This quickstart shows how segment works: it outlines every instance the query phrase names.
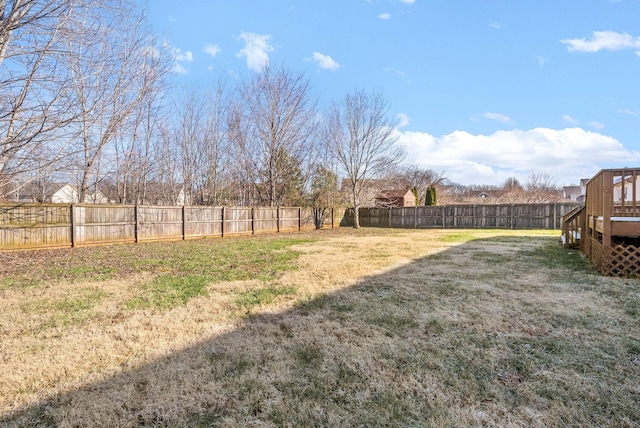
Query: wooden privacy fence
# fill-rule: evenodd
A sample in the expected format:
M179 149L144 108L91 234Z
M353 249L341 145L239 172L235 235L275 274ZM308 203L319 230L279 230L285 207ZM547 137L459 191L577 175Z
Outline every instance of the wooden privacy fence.
M61 204L0 204L0 250L55 247L71 247L104 243L135 242L159 240L188 239L193 238L280 232L315 228L313 210L296 207L236 207L168 206ZM334 225L333 210L324 221L325 225Z
M381 208L361 208L359 212L360 216L360 226L367 227L416 228L470 228L529 229L560 229L562 225L562 216L580 204L574 203L543 203L535 204L461 205L404 207L387 209ZM354 218L353 211L347 210L345 224L353 225Z

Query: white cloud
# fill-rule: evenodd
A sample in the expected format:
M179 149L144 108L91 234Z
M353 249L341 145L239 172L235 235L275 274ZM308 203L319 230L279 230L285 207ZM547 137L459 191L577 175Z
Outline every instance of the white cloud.
M273 51L274 49L268 42L272 36L268 35L259 35L261 34L242 32L239 37L246 45L237 53L237 57L245 57L248 68L256 72L261 72L265 66L267 66L269 62L269 58L268 53Z
M384 68L384 70L386 73L390 73L394 74L403 79L406 79L406 73L400 70L395 69L393 68L388 67Z
M540 67L544 67L548 61L548 58L541 56L537 56L536 59L537 62Z
M387 20L391 18L391 14L386 12L385 13L381 13L379 16L378 14L378 18L382 20Z
M504 28L504 27L501 23L497 22L494 22L490 24L490 27L495 28L493 29L500 30Z
M614 51L626 49L635 49L637 55L640 55L640 37L634 37L626 33L619 33L611 31L594 31L590 40L584 38L576 39L562 39L560 42L567 45L570 52L597 52L601 50L607 50Z
M171 51L173 58L174 62L172 67L170 71L175 74L185 75L189 73L189 69L185 67L182 63L186 63L193 62L194 59L191 51L182 52L180 48L172 48Z
M563 115L562 118L565 123L572 125L578 125L579 123L579 121L571 116L569 115Z
M498 121L504 123L513 123L513 120L509 117L505 115L498 113L490 112L486 112L482 114L475 114L471 116L471 121L479 121L482 119L486 119Z
M640 111L636 111L629 109L622 109L618 112L625 114L633 116L637 116L640 117Z
M175 61L170 71L175 74L183 75L188 74L189 70L183 66L180 63L176 62Z
M340 64L335 61L331 56L327 55L317 52L313 52L313 56L307 59L316 63L319 67L323 69L334 70L340 68Z
M193 55L191 51L182 52L180 49L176 48L173 52L173 57L175 61L182 62L193 62Z
M570 128L558 130L542 128L527 130L518 130L499 131L489 135L474 135L464 131L455 131L447 135L435 137L427 133L404 131L398 131L399 142L405 146L409 157L423 167L444 172L445 176L451 180L462 184L500 184L513 175L524 182L531 171L548 171L561 184L577 183L580 178L591 177L602 168L624 165L640 161L640 152L627 150L616 138L580 128Z
M405 113L401 113L403 112L397 114L398 123L396 127L396 129L400 129L409 125L410 124L410 120L409 116Z
M221 52L221 50L218 45L213 44L209 44L204 47L203 52L204 52L215 58L217 54Z
M412 5L415 3L415 0L399 0L400 2L405 4Z
M601 130L605 128L605 126L603 123L595 121L591 121L593 122L589 122L589 126L594 129Z

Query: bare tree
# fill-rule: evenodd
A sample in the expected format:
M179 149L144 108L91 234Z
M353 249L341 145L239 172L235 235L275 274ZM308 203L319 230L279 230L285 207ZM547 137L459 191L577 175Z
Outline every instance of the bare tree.
M185 92L184 97L175 108L177 122L173 138L178 149L180 165L180 175L186 199L189 204L196 203L199 190L202 182L201 177L204 167L206 154L202 150L207 117L205 95L201 93L194 87Z
M50 169L51 165L60 159L66 138L62 130L75 118L72 106L73 101L68 94L68 72L60 63L65 56L64 41L71 32L72 5L82 0L1 0L0 5L0 178L0 188L11 191L37 178L42 167ZM12 182L13 186L7 186L7 182Z
M420 206L425 204L427 190L431 187L440 188L447 184L447 180L443 172L439 172L429 169L425 169L415 165L410 165L402 168L400 176L405 183L406 188L411 189L414 193L416 197L416 205Z
M228 142L228 133L226 127L228 123L227 116L228 103L225 82L219 81L214 92L207 95L207 114L201 150L204 154L204 168L202 172L202 189L200 198L203 204L218 205L226 204L229 198L228 185L229 163L231 148Z
M76 133L74 149L77 155L79 199L84 200L90 190L96 194L100 182L116 169L113 159L104 159L105 150L118 136L135 123L131 118L157 89L160 81L169 68L166 57L158 54L158 49L147 36L144 14L136 8L135 2L128 0L112 0L103 8L83 8L76 11L79 17L75 22L77 36L68 42L68 64L71 74L71 85L76 101L78 120L74 122Z
M148 184L153 174L153 151L154 141L158 139L161 134L160 125L166 120L162 94L166 86L163 77L168 72L171 62L169 52L162 46L150 40L149 47L140 55L147 55L143 65L147 67L148 76L151 81L147 92L134 109L128 119L113 139L113 151L115 166L115 191L117 195L117 200L123 203L146 203Z
M315 103L311 98L309 84L303 74L295 74L283 68L276 70L267 65L263 71L241 87L239 91L240 110L236 110L234 130L237 147L242 158L241 164L246 170L258 196L260 203L272 206L299 202L304 186L308 179L316 147L314 137L317 126Z
M227 139L230 146L234 149L229 153L231 160L230 176L232 199L232 203L239 206L253 205L257 198L253 196L255 187L252 174L253 162L251 158L250 148L247 142L245 124L243 117L243 110L242 103L236 98L230 102L228 107L227 122Z
M9 50L9 46L12 41L28 34L33 34L36 28L50 31L57 26L58 19L66 14L71 3L69 0L0 0L0 66L6 57L16 55ZM36 49L36 44L32 46Z
M549 172L532 171L529 175L524 185L525 194L527 203L558 202L562 199L561 188L557 184L556 180Z
M348 179L350 200L355 216L354 227L360 228L358 211L362 204L364 195L371 179L382 176L385 172L399 164L404 156L404 151L397 143L397 136L393 125L388 116L389 106L381 93L375 90L369 93L359 90L345 96L341 104L333 104L326 124L328 128L326 134L332 147L339 166Z
M323 166L319 165L314 172L311 187L311 191L309 195L309 204L313 211L315 227L318 229L323 227L326 216L336 205L336 201L338 192L338 177L335 172Z

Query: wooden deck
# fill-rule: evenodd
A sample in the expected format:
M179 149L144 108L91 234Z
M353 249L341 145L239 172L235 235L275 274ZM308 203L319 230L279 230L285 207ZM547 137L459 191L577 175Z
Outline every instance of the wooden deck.
M624 169L610 169L602 170L587 183L585 205L582 209L574 210L563 217L563 242L565 246L578 246L603 274L619 276L640 276L640 168L626 168Z

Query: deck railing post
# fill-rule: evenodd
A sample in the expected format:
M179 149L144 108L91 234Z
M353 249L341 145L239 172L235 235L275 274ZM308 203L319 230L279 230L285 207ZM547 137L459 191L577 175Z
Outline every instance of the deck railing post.
M611 216L613 209L613 172L605 170L602 175L603 183L603 224L602 243L604 247L611 247ZM622 185L624 188L624 175L622 178Z

